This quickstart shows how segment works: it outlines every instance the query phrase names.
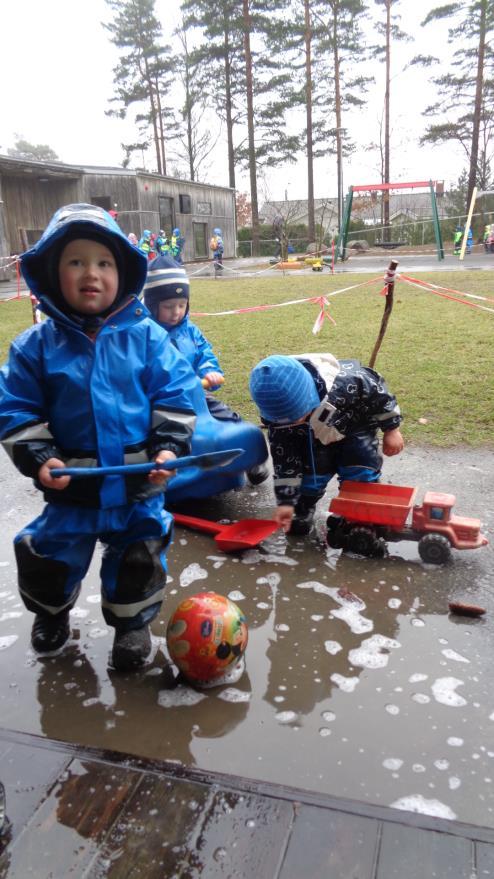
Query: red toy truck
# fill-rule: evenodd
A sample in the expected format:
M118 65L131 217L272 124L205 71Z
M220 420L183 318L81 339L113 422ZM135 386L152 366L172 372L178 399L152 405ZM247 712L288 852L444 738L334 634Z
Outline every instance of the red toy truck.
M380 483L363 483L346 481L341 484L339 493L330 503L327 525L327 540L330 547L345 549L365 556L382 557L386 552L386 541L417 540L420 559L429 564L445 564L451 557L451 547L457 549L474 549L487 545L488 540L480 531L480 520L457 516L451 513L456 497L451 494L426 491L421 505L414 505L417 488Z

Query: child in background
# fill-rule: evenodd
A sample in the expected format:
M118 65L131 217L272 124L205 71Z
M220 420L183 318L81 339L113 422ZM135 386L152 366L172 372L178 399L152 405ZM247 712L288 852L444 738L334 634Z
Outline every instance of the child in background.
M183 259L182 255L185 244L185 239L182 235L180 230L177 226L177 228L173 229L172 234L170 241L170 245L169 249L170 255L177 263L181 264L183 263Z
M139 250L145 255L148 260L152 260L155 255L152 246L151 237L152 239L152 234L151 230L145 229L142 233L140 240L139 238L138 246Z
M457 225L455 230L454 239L454 244L453 255L459 255L461 251L461 247L464 231L462 226Z
M148 309L163 328L167 331L172 342L188 361L197 376L207 384L206 401L211 415L216 419L230 421L241 421L241 417L213 395L223 382L224 375L210 343L189 317L189 299L190 287L187 275L183 267L178 265L170 256L159 256L149 265L147 279L144 289L144 301ZM265 481L269 474L267 467L264 463L254 466L247 474L250 482L255 485Z
M170 245L167 238L166 234L164 230L160 230L158 235L155 241L155 248L157 255L162 255L170 251Z
M335 474L340 481L378 482L381 476L382 458L379 452L377 433L379 427L383 432L383 454L394 455L402 451L404 443L399 427L402 419L395 397L389 392L381 375L353 360L338 361L332 354L305 354L295 356L273 355L262 360L252 371L250 379L251 395L259 409L262 420L268 427L268 436L274 468L274 490L278 506L274 517L285 530L298 535L307 534L311 527L317 502L324 494L328 483Z
M216 227L213 231L213 235L210 242L210 248L213 253L213 263L216 270L223 270L223 265L222 263L224 251L224 245L222 235L222 230Z
M149 461L164 462L188 453L195 417L190 397L197 378L137 297L146 277L147 259L132 246L113 219L101 208L82 203L58 209L38 243L21 257L21 269L28 286L36 296L48 318L19 335L11 345L8 362L0 372L0 440L22 474L32 478L47 502L43 512L14 538L19 587L25 606L35 614L31 640L35 652L49 652L60 649L69 637L69 612L75 605L98 539L105 546L101 568L103 615L107 624L115 629L112 657L115 668L125 671L143 664L151 648L149 623L160 611L166 580L166 551L171 535L171 516L163 508L164 484L173 471L155 469L148 475L89 477L51 476L52 468L82 465L107 466Z

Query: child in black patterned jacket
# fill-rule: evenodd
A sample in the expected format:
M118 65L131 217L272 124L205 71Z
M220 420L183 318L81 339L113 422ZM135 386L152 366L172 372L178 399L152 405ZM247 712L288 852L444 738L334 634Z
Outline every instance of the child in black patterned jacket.
M335 474L340 481L378 482L381 476L382 458L379 450L378 427L383 431L383 453L388 456L399 454L405 445L399 428L402 420L396 398L389 392L382 375L354 360L337 360L332 354L307 354L293 356L273 355L262 360L252 371L250 381L251 395L267 428L274 470L274 489L278 506L274 517L284 529L292 534L307 534L311 527L317 502L323 496L328 483Z

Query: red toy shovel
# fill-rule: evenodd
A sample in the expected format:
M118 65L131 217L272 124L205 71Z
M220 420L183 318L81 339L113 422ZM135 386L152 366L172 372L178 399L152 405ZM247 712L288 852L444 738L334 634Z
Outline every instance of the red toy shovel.
M279 524L272 520L244 519L232 524L224 525L200 518L174 513L174 519L177 524L214 535L218 548L226 552L240 550L255 547L263 540L280 528Z

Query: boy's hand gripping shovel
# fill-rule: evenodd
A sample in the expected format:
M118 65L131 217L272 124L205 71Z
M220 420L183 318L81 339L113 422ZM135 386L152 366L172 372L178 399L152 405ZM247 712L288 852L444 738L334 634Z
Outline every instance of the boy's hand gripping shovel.
M177 470L189 467L197 467L203 470L207 470L226 466L242 454L245 449L233 449L221 451L187 456L159 463L151 462L101 467L76 467L54 468L49 471L52 477L69 476L75 478L112 475L131 475L139 473L147 474L154 470L164 469L169 470Z
M222 525L212 521L185 515L173 513L174 519L177 524L214 535L218 548L226 552L256 547L259 543L281 527L275 520L244 519L230 525Z

